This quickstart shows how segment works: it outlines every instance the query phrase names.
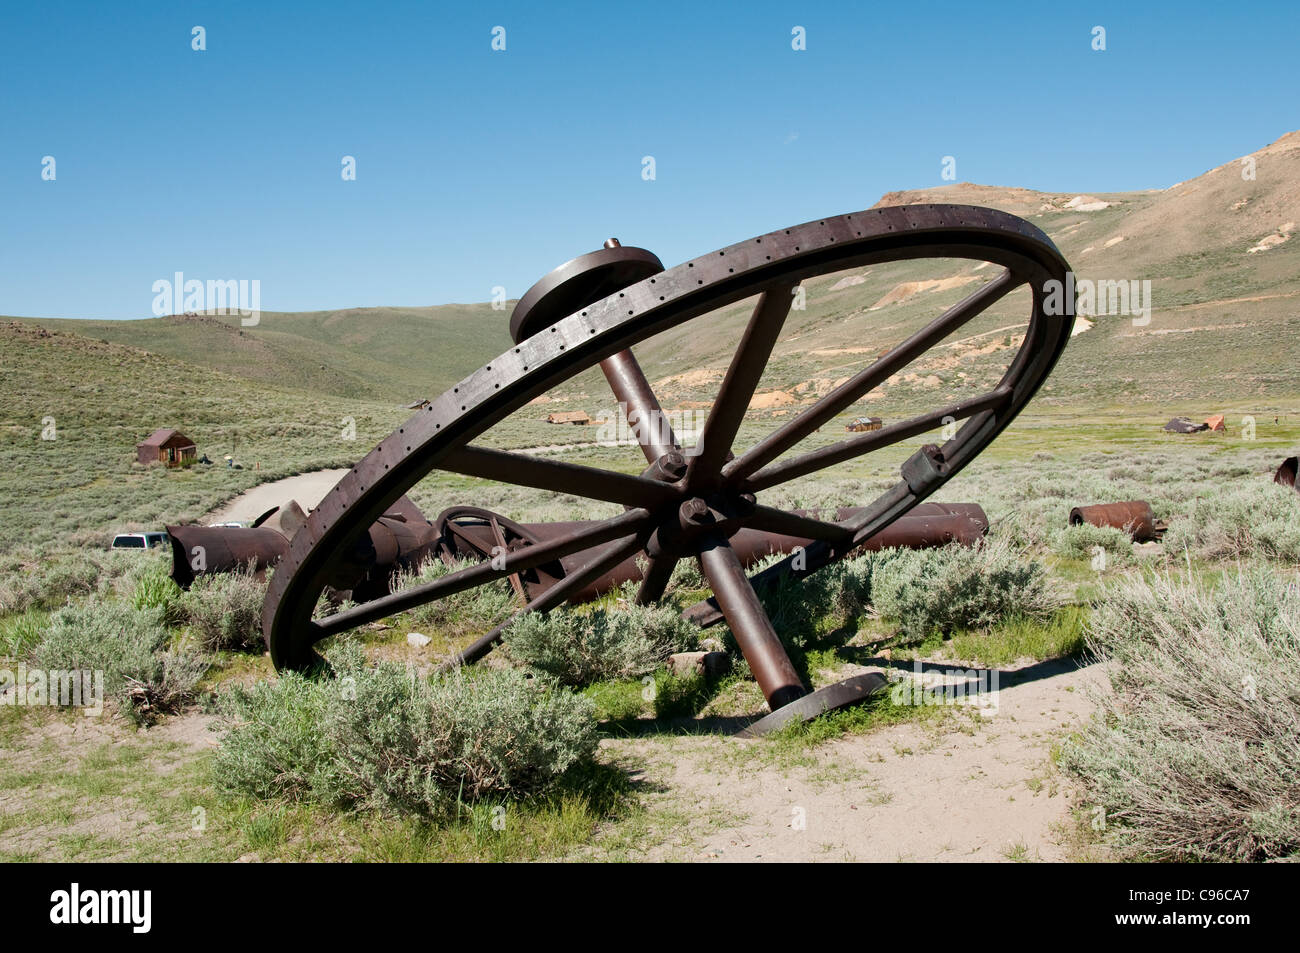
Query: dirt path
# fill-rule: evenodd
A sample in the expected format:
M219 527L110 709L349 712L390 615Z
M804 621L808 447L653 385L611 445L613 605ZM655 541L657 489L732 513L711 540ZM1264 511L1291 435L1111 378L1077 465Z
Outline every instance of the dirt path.
M637 774L647 824L620 830L618 821L576 856L657 861L1058 861L1068 859L1071 797L1049 761L1050 748L1092 710L1084 689L1104 674L1096 667L1080 670L1072 662L1052 661L1000 672L996 710L981 717L965 707L933 720L891 726L779 757L783 749L773 740L742 741L716 735L613 739L603 742L605 753ZM217 743L210 715L193 711L150 728L146 739L160 746L145 762L163 779L157 785L125 785L119 798L98 799L71 824L53 813L22 829L4 823L5 814L32 808L32 800L51 797L49 785L0 791L0 852L27 853L62 833L122 840L122 860L134 856L126 844L146 835L164 860L175 837L189 836L190 808L183 804L162 823L154 817L160 791L195 798L207 782L171 773ZM117 748L146 740L132 729L113 720L35 719L18 740L18 750L57 771L81 770L90 757L105 759Z
M1093 710L1083 688L1102 673L1056 660L1002 673L997 713L981 717L965 710L936 722L899 725L814 748L808 764L782 768L757 752L730 752L727 746L764 744L717 738L681 738L666 742L618 742L614 745L647 760L651 808L691 818L676 843L647 847L646 859L721 861L1059 861L1066 858L1062 835L1069 820L1070 802L1049 762L1050 747Z
M348 470L332 469L301 474L276 481L261 484L246 491L202 519L204 523L227 521L249 522L273 507L294 499L306 510L314 507Z

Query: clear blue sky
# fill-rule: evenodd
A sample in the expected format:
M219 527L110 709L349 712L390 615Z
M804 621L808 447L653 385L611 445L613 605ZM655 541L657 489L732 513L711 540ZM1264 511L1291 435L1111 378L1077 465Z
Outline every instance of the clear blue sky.
M1236 3L909 2L884 4L607 2L603 3L317 3L5 3L0 14L0 314L124 318L148 316L158 278L260 279L264 311L485 301L498 284L513 298L553 266L614 236L655 250L669 264L780 226L870 206L887 190L940 184L941 156L954 155L958 180L1064 191L1096 191L1164 187L1260 147L1300 125L1300 6L1294 1ZM342 156L356 156L357 181L340 179ZM1107 51L1090 49L1095 24L1107 28ZM206 27L206 52L190 49L194 25ZM807 50L790 49L793 26L806 27ZM496 25L506 27L506 51L489 48ZM45 155L56 157L57 180L40 178ZM657 179L642 181L644 155L655 156Z

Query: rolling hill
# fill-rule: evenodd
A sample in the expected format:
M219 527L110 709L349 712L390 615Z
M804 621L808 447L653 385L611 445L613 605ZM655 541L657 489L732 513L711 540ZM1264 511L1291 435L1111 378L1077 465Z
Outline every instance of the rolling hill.
M1086 195L962 184L887 194L877 206L938 202L990 206L1022 216L1042 228L1056 242L1080 280L1151 281L1150 323L1136 327L1130 316L1097 316L1085 330L1082 321L1041 400L1059 405L1218 406L1232 402L1293 408L1300 389L1294 369L1300 354L1300 240L1294 236L1300 219L1300 133L1292 133L1254 154L1255 179L1242 179L1243 160L1234 160L1166 190ZM799 401L852 372L991 277L992 268L953 260L898 263L806 281L808 310L791 314L763 387L771 404L783 390ZM882 389L909 404L926 400L928 390L954 394L985 378L1006 363L1003 351L1027 307L1027 293L1021 289ZM749 309L735 306L710 321L708 336L686 325L637 349L642 363L671 399L698 400L720 379L729 352L718 340L736 340Z
M241 328L237 316L175 316L134 321L0 319L0 495L5 498L0 550L64 541L101 542L110 529L197 517L254 483L300 471L352 463L405 418L401 404L438 394L509 347L506 313L483 304L263 314L259 327ZM1056 241L1080 279L1151 281L1150 323L1135 325L1130 316L1098 316L1080 324L1055 373L1027 412L1068 430L1068 420L1129 421L1179 413L1285 415L1300 411L1296 372L1300 320L1300 133L1291 133L1250 156L1255 178L1244 177L1240 158L1162 190L1081 195L967 184L889 193L879 205L949 202L992 206L1030 219ZM745 437L770 429L768 418L796 412L988 279L996 269L962 259L878 265L808 281L806 309L792 311L753 402ZM1023 323L1028 293L1022 288L852 408L891 419L987 388L1000 376ZM742 302L646 341L636 351L666 408L704 413L750 312ZM182 428L215 460L232 448L247 470L147 471L132 462L134 443L159 425ZM504 424L485 442L516 448L593 440L591 428L546 426L547 406L535 406ZM595 370L556 388L549 401L607 418L614 401ZM58 440L40 439L46 416L57 421ZM345 417L356 421L356 441L339 437Z
M877 206L934 202L967 203L1003 209L1033 221L1055 240L1080 279L1151 281L1151 323L1138 327L1126 316L1101 316L1073 340L1044 399L1065 403L1130 403L1160 405L1183 402L1288 398L1300 393L1292 373L1300 349L1293 345L1300 323L1300 132L1290 133L1255 153L1163 190L1080 195L961 183L884 195ZM134 321L21 320L66 333L127 345L256 383L339 397L398 403L436 395L510 346L504 313L484 304L263 314L260 327L242 329L236 316L175 316ZM808 307L791 315L757 404L781 407L810 398L970 291L993 272L965 261L899 263L807 281ZM731 353L718 342L737 340L749 309L743 303L642 344L637 355L668 404L707 401ZM935 355L884 390L923 401L935 387L952 391L982 379L1001 358L997 329L1014 328L1024 312L1024 292L1018 292L962 333L973 340ZM558 397L603 399L607 389L590 373L559 390ZM1242 176L1246 161L1253 162L1253 179Z
M510 345L505 313L485 304L407 308L384 307L315 312L263 312L258 327L241 328L239 315L178 315L129 321L35 320L44 328L130 346L263 384L343 397L405 403L438 394Z

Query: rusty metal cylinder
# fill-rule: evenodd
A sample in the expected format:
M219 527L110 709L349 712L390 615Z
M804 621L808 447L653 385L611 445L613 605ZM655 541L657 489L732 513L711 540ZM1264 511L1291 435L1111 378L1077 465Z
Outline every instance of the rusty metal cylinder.
M1297 474L1300 469L1300 457L1292 456L1283 460L1276 472L1274 478L1275 483L1295 489L1300 493L1300 484L1297 480Z
M975 546L988 530L989 521L982 507L973 503L921 503L860 546L862 552L897 547L916 549L939 547L953 542L967 546ZM772 554L783 554L812 545L813 539L743 528L728 540L739 562L747 568ZM444 546L456 556L486 559L497 540L486 520L487 511L476 511L477 520L460 523L455 537L443 531ZM610 543L564 558L523 575L530 599L536 599L558 581L617 545ZM643 578L635 557L629 557L569 597L570 602L579 603L591 600L627 582ZM518 524L518 529L534 541L545 542L574 535L595 525L590 521L566 521L547 523ZM798 515L834 521L849 521L864 511L858 507L843 507L836 510L793 511ZM445 526L449 511L434 522L436 526Z
M1082 506L1071 509L1068 522L1072 526L1087 524L1094 526L1116 528L1126 531L1134 542L1145 542L1159 539L1159 530L1152 507L1145 501L1126 501L1117 503Z
M955 542L965 546L974 546L987 533L989 521L979 504L921 504L866 540L860 547L860 551L877 551L890 548L922 549L939 547ZM732 537L731 543L744 563L748 566L770 555L789 553L797 547L805 548L813 543L810 539L743 528ZM862 508L848 507L835 511L835 521L848 520L861 513ZM796 515L822 519L830 518L827 512L795 510Z
M197 575L240 571L252 563L253 572L260 574L277 563L289 550L289 539L305 518L296 504L291 501L280 509L285 518L278 530L269 525L252 527L166 526L173 556L172 579L187 590ZM434 529L405 495L344 553L326 582L330 587L343 592L363 587L359 595L373 598L387 593L389 577L396 568L416 565L432 554L438 539Z
M251 563L255 573L260 573L274 564L288 552L289 542L281 533L269 528L189 526L166 526L172 548L173 562L171 577L181 588L188 589L197 575L239 571Z

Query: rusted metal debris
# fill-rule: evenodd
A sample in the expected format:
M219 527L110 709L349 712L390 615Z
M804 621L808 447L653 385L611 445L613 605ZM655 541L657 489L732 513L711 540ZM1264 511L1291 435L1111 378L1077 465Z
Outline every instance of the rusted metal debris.
M447 560L455 557L481 560L545 542L555 543L595 528L600 520L519 524L498 514L475 507L454 507L443 512L433 523L440 556ZM923 504L863 542L857 551L872 551L895 547L916 549L936 547L955 542L967 546L976 544L988 530L988 519L979 504ZM742 566L747 568L772 555L784 555L813 544L813 537L743 528L728 539ZM548 590L572 574L580 571L585 560L574 554L511 576L516 592L530 602L545 595ZM569 602L585 602L632 581L641 581L642 573L633 554L569 596ZM864 507L845 507L832 511L794 510L792 515L813 520L833 518L836 523L862 517ZM607 552L615 543L594 548L595 553Z
M246 527L166 526L173 552L172 579L187 590L197 575L238 571L251 567L256 575L277 564L290 550L291 540L308 518L293 500L284 506L259 518L260 526ZM404 495L370 526L366 534L357 538L336 562L325 582L333 592L354 600L369 600L389 593L393 570L416 566L436 551L435 530L412 501Z
M1293 488L1300 492L1300 484L1297 480L1297 474L1300 469L1300 457L1292 456L1283 460L1275 474L1273 482Z
M188 589L198 575L236 571L250 566L258 575L276 563L289 551L289 540L276 530L263 527L212 527L193 525L168 525L166 530L171 543L173 559L171 577L182 589Z
M1165 425L1163 429L1170 432L1188 434L1208 431L1225 432L1225 417L1221 414L1216 414L1208 417L1199 424L1186 417L1174 417Z
M1069 522L1071 526L1087 524L1099 527L1110 527L1127 531L1134 542L1146 542L1159 539L1167 528L1162 521L1157 521L1151 506L1147 501L1127 501L1123 502L1075 507L1070 511Z
M486 509L465 506L448 508L431 524L407 498L373 525L332 578L330 588L355 600L389 593L389 581L394 569L414 567L427 558L485 560L532 545L558 542L599 525L597 520L521 524ZM257 574L272 566L288 551L290 538L306 517L293 501L276 513L284 515L279 526L239 527L167 526L173 552L173 580L186 589L197 575L253 569ZM858 549L864 552L896 547L918 549L955 543L975 545L988 529L988 519L979 504L923 504L867 540ZM729 541L746 568L771 555L783 555L814 543L811 537L741 528ZM571 555L510 576L513 587L525 605L544 596L548 590L582 568L582 560ZM589 601L642 576L635 556L630 556L568 598L573 603ZM793 510L794 516L815 520L833 518L837 523L862 516L863 507L844 507L833 511Z
M315 642L385 616L508 577L527 594L530 574L555 580L520 611L544 611L597 589L640 555L646 560L636 601L649 604L661 598L678 559L696 558L745 659L776 718L803 718L868 697L880 684L852 680L812 694L793 667L755 593L757 579L806 574L859 550L892 531L910 532L904 519L930 519L917 508L1003 431L1043 384L1067 344L1073 324L1073 305L1048 289L1065 287L1069 265L1042 230L998 210L958 205L913 205L837 215L748 239L667 270L652 252L607 241L605 247L558 267L522 296L509 320L514 346L419 411L351 469L298 530L269 585L262 623L275 667L308 670L319 664ZM733 445L802 281L866 265L939 257L992 262L991 280L748 448ZM441 529L475 550L492 541L502 553L429 582L316 618L319 597L360 539L401 495L436 470L622 505L624 511L609 519L517 528L489 515L441 522ZM1029 325L1001 380L991 391L802 453L796 446L1020 286L1028 286ZM647 467L639 475L478 446L474 440L537 397L597 366L630 419L653 424L637 430ZM700 439L687 458L631 348L656 334L684 327L708 335L708 314L751 297L756 303L710 408ZM900 468L899 480L870 503L834 521L762 504L761 495L771 488L954 423L960 426L942 445L924 444ZM749 580L744 561L772 543L771 535L809 543ZM980 522L967 515L965 525L945 531L928 522L923 529L941 536L978 536ZM461 653L468 662L487 651L502 633L499 626Z

